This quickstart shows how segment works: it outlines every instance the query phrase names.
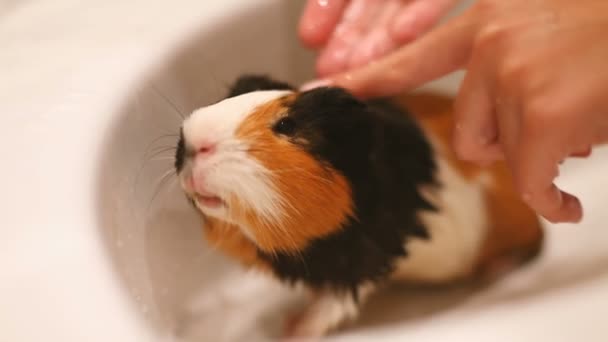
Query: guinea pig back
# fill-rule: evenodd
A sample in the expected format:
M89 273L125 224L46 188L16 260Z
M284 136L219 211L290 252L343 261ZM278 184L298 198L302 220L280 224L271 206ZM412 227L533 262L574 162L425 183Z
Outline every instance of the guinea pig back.
M514 266L531 260L541 252L544 239L544 234L541 223L538 217L521 199L515 187L508 169L504 162L500 161L488 166L481 167L473 163L459 160L450 148L453 126L453 100L449 97L431 93L420 93L399 96L391 100L401 108L406 108L426 133L427 137L435 143L435 158L450 166L459 176L470 184L482 183L483 204L479 211L484 212L486 230L478 251L474 269L477 275L492 271L494 264L504 266L506 262Z

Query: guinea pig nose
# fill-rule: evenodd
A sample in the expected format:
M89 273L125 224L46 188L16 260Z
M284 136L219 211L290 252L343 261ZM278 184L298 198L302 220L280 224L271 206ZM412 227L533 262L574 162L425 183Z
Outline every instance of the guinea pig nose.
M216 148L215 144L209 142L205 142L205 143L200 144L197 151L197 154L202 155L208 155L212 154L215 150Z

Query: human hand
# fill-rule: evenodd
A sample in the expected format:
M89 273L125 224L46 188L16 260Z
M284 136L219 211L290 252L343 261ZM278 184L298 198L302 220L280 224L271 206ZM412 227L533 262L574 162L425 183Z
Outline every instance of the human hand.
M504 158L525 201L540 214L552 222L576 222L582 218L582 206L577 198L556 188L554 181L558 174L558 164L570 155L587 156L592 145L608 142L608 69L606 65L608 58L608 2L601 0L533 0L480 0L466 12L415 42L404 47L371 65L333 77L323 82L344 87L363 97L389 95L415 87L460 68L469 69L456 99L455 116L454 148L462 159L485 163Z
M308 0L299 25L299 32L300 38L304 44L312 48L321 50L316 66L317 72L320 77L324 77L364 65L375 59L392 52L400 46L413 40L430 29L457 0Z

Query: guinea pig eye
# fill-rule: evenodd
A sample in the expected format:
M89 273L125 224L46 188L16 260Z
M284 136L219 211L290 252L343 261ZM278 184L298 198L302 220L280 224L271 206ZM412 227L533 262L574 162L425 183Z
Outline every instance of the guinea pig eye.
M279 134L286 135L288 136L293 134L294 133L296 128L296 124L294 120L292 118L288 117L284 117L277 121L273 127L273 131Z

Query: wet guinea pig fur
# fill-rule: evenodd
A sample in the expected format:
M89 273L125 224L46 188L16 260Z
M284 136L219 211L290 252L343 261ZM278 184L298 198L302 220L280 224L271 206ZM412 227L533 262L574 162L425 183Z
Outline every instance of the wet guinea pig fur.
M539 253L543 239L542 227L537 217L518 197L505 166L499 163L483 168L457 160L449 148L452 102L450 98L431 94L410 94L390 99L362 101L340 88L324 87L302 92L288 84L260 75L243 75L232 85L226 98L216 103L196 110L183 121L175 161L180 183L186 195L201 214L206 239L219 250L241 262L245 267L257 269L288 284L301 283L311 292L310 304L289 327L288 336L322 336L356 318L367 297L387 282L442 284L484 276L496 265L522 265Z

